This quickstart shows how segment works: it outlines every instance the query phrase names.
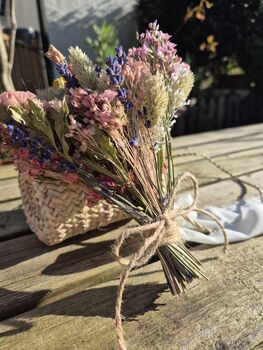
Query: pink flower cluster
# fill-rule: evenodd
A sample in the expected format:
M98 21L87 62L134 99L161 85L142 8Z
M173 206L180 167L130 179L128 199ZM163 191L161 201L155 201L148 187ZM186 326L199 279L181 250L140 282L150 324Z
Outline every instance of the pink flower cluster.
M10 106L18 107L20 105L26 105L28 102L28 100L32 100L36 99L36 95L28 91L24 92L25 91L16 91L18 92L8 91L10 92L5 92L1 94L0 95L0 106L6 108L7 108Z
M124 75L126 81L131 87L135 87L136 85L141 83L141 79L145 79L146 80L151 74L150 70L148 66L145 62L141 61L134 60L131 56L127 58L127 60L126 64L123 69L123 77ZM140 97L139 95L138 98Z
M177 54L176 45L170 41L171 36L170 35L159 30L159 26L157 25L157 21L149 24L149 28L146 32L141 34L137 34L137 38L141 44L141 46L137 48L131 48L128 52L128 57L132 58L146 62L152 62L152 66L153 70L160 70L164 65L169 73L173 73L182 68L178 67L183 63L181 58Z
M150 76L152 75L149 67L146 62L142 61L138 61L131 57L127 57L126 65L124 67L122 73L125 79L128 89L128 98L132 103L135 111L140 111L143 107L145 100L146 93L145 92L145 83Z
M78 88L74 89L71 89L71 96L70 100L71 104L78 113L84 117L82 121L85 127L89 128L90 127L92 128L95 123L98 123L102 129L107 130L112 130L121 128L123 124L123 120L124 112L123 106L117 97L117 92L110 90L106 90L102 93L92 92L87 91L82 88ZM79 123L79 128L83 125Z
M144 44L140 47L136 48L134 47L129 49L128 52L128 57L137 57L144 61L146 60L148 55L150 52L150 50L146 44Z
M51 101L39 100L37 96L34 94L28 91L9 91L1 94L0 95L0 107L4 108L6 110L10 107L20 107L18 106L27 107L28 105L28 101L30 100L34 102L34 104L42 108L47 111L51 111L54 110L58 112L61 110L62 104L61 100L57 99L56 98Z

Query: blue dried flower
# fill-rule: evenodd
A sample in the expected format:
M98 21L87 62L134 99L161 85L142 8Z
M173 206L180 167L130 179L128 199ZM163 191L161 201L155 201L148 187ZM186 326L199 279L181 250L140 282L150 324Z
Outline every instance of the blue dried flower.
M132 102L128 101L124 103L124 106L125 110L128 110L132 108L133 106Z
M134 147L138 146L139 142L138 138L136 137L132 138L129 142L129 144L133 147Z
M101 77L102 75L102 68L101 67L96 65L95 67L95 71L98 73L98 77Z
M27 150L29 153L29 160L37 160L39 163L44 164L50 161L55 150L51 146L47 145L44 140L40 137L33 136L31 132L27 129L22 126L17 126L10 123L6 127L7 132L10 137L10 141L13 146L14 147L19 150Z
M112 83L112 84L117 85L121 85L123 82L123 78L121 75L123 65L126 63L126 55L122 47L122 46L115 48L116 54L116 56L112 57L113 56L108 56L106 60L106 65L107 63L108 67L106 71L109 76Z
M119 87L123 84L125 78L121 75L122 69L123 67L126 62L126 54L124 51L122 46L120 46L115 48L116 54L114 57L110 56L107 57L106 62L108 66L106 70L112 84L120 88L117 91L119 100L123 103L125 109L127 110L131 108L133 106L131 102L127 101L127 90Z
M126 99L127 97L127 90L124 88L120 88L118 91L118 97L120 101L121 99L121 101Z
M63 169L63 170L68 171L75 171L80 169L81 167L81 165L78 165L74 163L72 163L64 159L63 158L60 162L60 164Z
M115 78L117 77L111 76L110 75L110 79L113 85L118 85L118 80Z
M64 77L67 82L67 87L72 88L74 88L79 86L78 82L69 69L67 63L56 63L56 68L60 75Z

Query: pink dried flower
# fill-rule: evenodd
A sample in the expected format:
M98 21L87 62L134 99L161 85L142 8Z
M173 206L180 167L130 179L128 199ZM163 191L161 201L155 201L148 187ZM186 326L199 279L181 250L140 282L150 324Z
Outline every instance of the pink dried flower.
M78 129L78 133L81 128L89 129L91 127L94 131L94 123L97 122L102 128L106 130L110 130L121 127L123 123L122 116L123 118L124 112L123 107L121 103L117 98L117 92L109 89L101 93L93 92L89 92L81 88L71 89L71 102L72 106L76 109L79 114L84 116L83 120L82 120L80 125L77 125L75 120L71 118L71 130Z
M137 48L133 48L129 49L128 54L129 57L136 57L143 61L146 60L147 56L150 51L150 50L146 44L141 45L143 46Z
M46 111L50 111L55 110L56 112L60 112L60 111L62 107L62 101L56 98L55 99L48 101L43 101L43 107Z
M22 104L27 104L28 102L28 100L33 100L37 99L36 95L28 91L25 92L21 91L13 92L15 91L8 91L10 92L5 92L1 94L0 95L0 106L7 108L10 106L14 106L16 107Z
M126 81L128 81L131 86L133 86L139 83L141 79L148 79L146 78L150 76L150 70L146 63L141 61L137 61L131 57L127 57L127 62L123 70L123 74L124 76Z
M109 89L107 90L106 90L102 93L99 95L98 99L102 99L100 100L110 103L116 98L117 94L117 92Z
M136 60L147 61L151 71L154 75L157 71L161 71L164 69L169 73L173 73L175 69L174 64L181 62L181 58L177 56L176 44L175 44L170 41L171 37L170 35L159 30L159 26L155 20L154 22L149 24L149 29L144 33L136 35L141 45L140 47L130 49L128 53L128 57Z
M82 88L77 88L75 89L70 89L71 97L71 103L73 107L77 108L81 108L84 97L88 95L88 92Z
M48 50L45 54L48 59L49 57L49 60L56 64L59 63L65 63L65 58L63 54L57 49L52 45L50 45Z

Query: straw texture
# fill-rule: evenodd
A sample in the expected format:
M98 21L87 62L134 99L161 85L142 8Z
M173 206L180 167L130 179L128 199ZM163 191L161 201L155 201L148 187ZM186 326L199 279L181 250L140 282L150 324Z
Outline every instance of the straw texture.
M54 179L47 179L40 181L29 178L22 172L19 173L19 183L21 191L24 211L30 228L42 242L48 245L54 245L60 243L68 238L76 235L85 233L88 231L102 227L125 218L127 218L127 214L124 213L117 208L103 200L95 206L91 208L86 205L87 194L77 185L70 184Z

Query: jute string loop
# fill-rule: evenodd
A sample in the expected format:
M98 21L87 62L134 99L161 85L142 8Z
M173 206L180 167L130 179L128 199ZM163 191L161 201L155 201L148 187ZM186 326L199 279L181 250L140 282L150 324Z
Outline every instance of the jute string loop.
M181 217L197 228L209 232L207 228L198 224L187 216L193 211L209 216L217 223L223 232L225 244L224 247L224 251L226 249L228 242L226 233L224 228L220 221L211 213L196 207L199 193L198 188L198 182L195 176L189 172L185 172L184 174L177 178L174 188L171 194L166 208L162 215L154 222L145 225L132 228L126 230L117 238L113 247L113 253L119 264L123 266L120 278L115 307L115 324L118 347L119 350L127 350L123 331L121 310L125 286L130 273L133 268L137 268L147 263L147 262L157 251L160 246L178 242L182 240L179 226L176 221L177 218ZM174 208L175 197L183 181L188 179L192 180L193 200L190 205L183 208ZM143 233L143 245L130 257L128 261L120 255L120 250L124 243L130 236L138 234L139 233Z

